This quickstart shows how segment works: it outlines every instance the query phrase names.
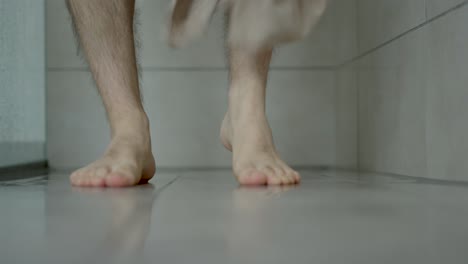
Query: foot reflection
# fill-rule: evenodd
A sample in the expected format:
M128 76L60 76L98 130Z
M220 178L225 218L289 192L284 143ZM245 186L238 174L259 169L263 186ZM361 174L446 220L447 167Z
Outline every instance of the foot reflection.
M282 186L273 186L251 187L240 187L233 192L233 199L236 210L255 210L265 205L273 198L277 198L288 191L289 191L298 187L295 185L286 185Z
M108 198L112 200L110 203L112 207L112 219L108 230L106 230L105 238L101 244L101 248L97 248L96 252L96 256L103 255L100 257L108 257L108 260L112 260L111 263L115 263L115 261L128 259L131 260L142 255L144 249L144 245L149 231L151 220L151 212L154 200L151 194L154 189L153 185L146 185L138 188L106 190Z
M273 186L257 188L251 188L243 187L238 189L233 192L233 197L234 209L231 218L231 228L227 236L228 245L230 257L236 260L237 263L266 263L267 255L258 253L261 252L273 255L278 254L269 250L274 248L274 238L278 231L289 224L284 225L285 216L278 216L277 206L282 203L287 201L287 199L282 199L283 195L292 190L299 187L292 185L289 186Z
M127 263L140 262L142 257L145 243L150 230L151 218L155 192L153 185L148 184L132 188L118 189L92 189L74 188L70 195L61 201L53 200L53 194L48 199L48 233L52 251L48 254L60 259L67 259L67 263Z

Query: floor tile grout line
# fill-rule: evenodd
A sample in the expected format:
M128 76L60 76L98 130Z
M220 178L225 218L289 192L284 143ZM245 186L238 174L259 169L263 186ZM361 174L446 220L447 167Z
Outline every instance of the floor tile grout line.
M177 176L173 179L164 185L160 187L157 191L158 195L159 194L173 184L181 178L181 175L179 175ZM156 178L156 183L154 184L157 184L157 180Z
M394 173L378 171L367 170L363 169L365 170L358 170L358 173L367 174L379 174L380 176L393 178L404 179L410 179L414 181L419 184L420 184L442 185L447 186L456 186L466 188L468 188L468 181L458 180L454 180L438 179L425 177L413 176L405 175Z

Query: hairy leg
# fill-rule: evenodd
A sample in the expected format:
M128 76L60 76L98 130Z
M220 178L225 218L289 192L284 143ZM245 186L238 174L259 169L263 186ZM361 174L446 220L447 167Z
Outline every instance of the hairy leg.
M68 6L80 39L80 43L105 106L111 129L111 142L103 157L91 164L74 172L70 178L73 185L89 187L98 187L102 186L117 187L129 186L148 181L155 174L155 165L151 147L148 119L141 102L134 42L133 21L135 0L107 0L103 1L89 0L68 0Z

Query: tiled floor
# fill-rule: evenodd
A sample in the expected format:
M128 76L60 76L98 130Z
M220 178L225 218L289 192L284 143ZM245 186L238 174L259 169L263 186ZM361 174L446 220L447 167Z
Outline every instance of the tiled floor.
M304 182L297 188L238 188L229 171L161 172L152 184L134 188L115 190L76 189L69 187L66 174L57 174L18 181L0 182L0 263L157 263L170 264L253 263L257 264L294 263L370 263L425 263L468 263L468 184L445 183L392 176L331 171L303 171Z

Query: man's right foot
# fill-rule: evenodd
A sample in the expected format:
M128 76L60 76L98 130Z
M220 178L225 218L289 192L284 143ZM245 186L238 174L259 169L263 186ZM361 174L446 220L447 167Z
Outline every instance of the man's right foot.
M146 183L154 176L156 170L154 158L151 151L151 141L147 122L140 122L144 124L136 124L130 122L123 126L125 131L116 131L106 152L103 157L87 166L76 171L71 174L70 179L72 185L82 187L126 187Z

